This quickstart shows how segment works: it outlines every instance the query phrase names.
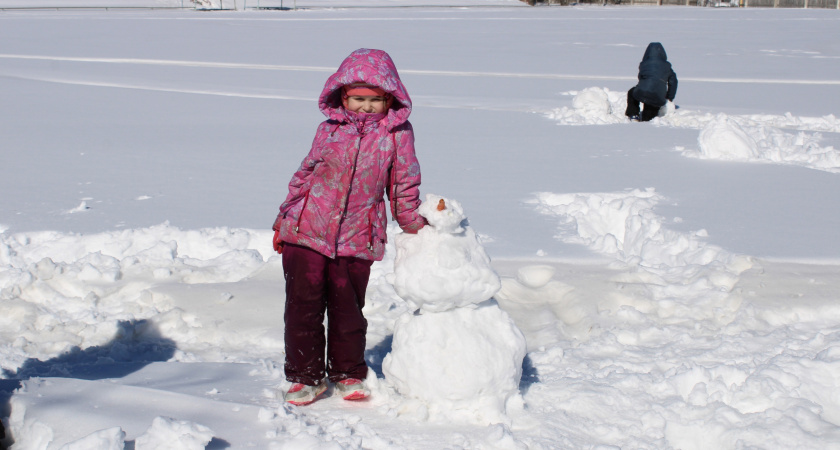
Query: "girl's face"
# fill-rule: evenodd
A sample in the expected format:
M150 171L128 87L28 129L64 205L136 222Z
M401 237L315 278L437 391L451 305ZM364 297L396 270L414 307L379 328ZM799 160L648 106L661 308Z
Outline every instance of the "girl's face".
M377 114L386 112L388 105L388 99L384 96L350 96L347 97L344 105L347 110L359 113Z

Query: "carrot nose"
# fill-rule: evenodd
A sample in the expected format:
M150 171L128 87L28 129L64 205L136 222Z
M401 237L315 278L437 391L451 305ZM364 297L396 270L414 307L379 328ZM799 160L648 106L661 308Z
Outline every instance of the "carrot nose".
M446 209L446 205L444 199L440 199L438 204L437 206L437 210L440 211Z

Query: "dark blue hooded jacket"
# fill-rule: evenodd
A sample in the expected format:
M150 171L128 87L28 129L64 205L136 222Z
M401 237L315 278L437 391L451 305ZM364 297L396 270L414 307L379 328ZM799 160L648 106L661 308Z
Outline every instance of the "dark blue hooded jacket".
M657 42L653 42L648 45L639 67L638 77L639 81L633 91L633 96L639 101L647 105L658 107L665 105L669 100L673 102L677 89L677 77L670 64L667 60L667 56L663 46Z

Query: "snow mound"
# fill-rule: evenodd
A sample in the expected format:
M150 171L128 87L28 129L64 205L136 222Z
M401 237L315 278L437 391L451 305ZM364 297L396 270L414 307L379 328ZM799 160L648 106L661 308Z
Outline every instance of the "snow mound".
M794 165L836 173L840 172L840 150L835 150L833 146L821 147L819 143L822 137L819 133L807 133L801 131L795 134L785 132L775 127L764 125L751 125L747 122L720 113L716 118L707 124L702 130L698 139L700 151L682 150L685 156L706 159L772 163Z
M213 438L213 432L205 426L196 423L159 416L154 419L152 424L147 431L135 440L135 450L204 450L206 446Z
M748 160L757 158L759 154L756 142L735 122L724 115L720 115L715 120L711 122L702 130L698 139L702 154L705 158L727 160Z
M93 449L100 450L124 450L126 433L119 427L113 427L103 430L97 431L75 441L63 445L59 450L89 450Z
M437 312L477 304L490 298L500 289L500 279L490 265L490 260L473 229L468 225L461 205L456 201L428 193L418 212L430 223L416 234L401 234L396 237L396 253L394 276L394 286L398 295L423 312Z
M7 435L11 433L15 438L15 450L39 450L46 449L49 444L53 441L55 434L54 430L48 425L39 420L26 417L26 407L25 403L15 398L10 401L11 412L8 422Z
M610 104L609 97L607 90L593 87L590 87L583 90L576 95L573 100L573 107L579 112L587 116L606 116L610 114L612 109Z
M555 267L546 265L520 266L515 277L502 277L502 287L495 297L502 308L509 314L526 338L528 352L538 351L566 340L582 342L589 339L599 314L597 300L585 298L574 287L563 281L554 278L557 271ZM578 272L575 281L582 281Z
M240 342L243 349L252 348L257 336L244 336L231 319L246 316L244 305L253 305L253 300L243 296L234 296L217 283L233 283L275 266L266 263L263 254L271 255L269 231L220 228L184 231L165 224L154 227L87 235L40 232L0 235L0 303L4 312L0 317L0 367L12 373L33 360L46 361L65 353L64 359L83 358L80 350L101 348L86 352L88 360L95 354L101 362L130 362L133 357L124 351L127 345L156 361L173 357L173 340L179 341L177 356L190 351L214 353L222 341L227 345ZM225 323L204 324L174 306L171 300L173 292L188 292L202 308L224 310ZM60 365L52 364L49 373L41 373L38 365L25 368L28 375L60 375ZM282 342L272 338L274 348L282 349ZM267 315L265 333L271 325ZM161 332L171 340L160 340ZM208 297L219 301L207 302Z
M487 302L474 309L460 308L438 313L402 316L395 325L391 353L385 357L382 368L386 377L402 395L421 401L419 408L426 410L430 419L445 420L449 419L477 423L509 423L506 413L508 403L518 398L518 388L522 373L522 364L525 354L525 339L508 314L501 310L495 302Z
M555 120L562 125L600 125L622 123L629 122L624 113L626 106L626 93L611 91L607 88L590 87L579 91L571 91L563 94L574 96L572 103L573 108L565 107L557 108L546 114L548 118Z
M731 115L718 112L701 112L682 109L678 109L655 123L659 125L680 128L703 129L711 123L717 121L721 115L727 116L736 122L743 128L770 128L814 132L840 132L840 119L831 114L820 117L795 116L790 113L782 115L759 114Z
M525 286L534 289L540 288L546 285L553 277L556 271L555 267L544 265L534 265L530 266L525 266L517 270L516 280Z
M617 266L630 270L617 275L617 280L641 286L650 291L650 301L633 296L615 298L615 309L628 304L642 311L657 311L660 317L676 322L708 320L721 324L733 319L740 303L726 294L735 286L741 273L753 266L750 258L733 254L704 242L705 230L685 234L663 228L663 219L654 213L653 208L663 198L652 189L636 189L616 193L538 194L535 202L539 212L559 217L561 225L558 237L564 241L582 244L599 253L615 258Z

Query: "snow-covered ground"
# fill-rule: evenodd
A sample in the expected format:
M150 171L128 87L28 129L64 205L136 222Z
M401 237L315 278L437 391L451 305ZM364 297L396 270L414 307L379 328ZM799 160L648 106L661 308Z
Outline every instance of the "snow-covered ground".
M210 448L320 449L787 448L840 449L840 102L840 11L670 7L528 7L518 1L368 1L350 4L338 0L296 1L297 10L258 10L237 0L239 11L147 10L0 10L0 415L14 449ZM394 290L395 227L385 260L374 265L366 303L371 399L351 404L331 395L307 407L283 406L283 280L279 257L271 251L271 226L291 175L308 149L321 116L314 102L327 76L348 53L363 46L390 52L415 103L412 117L423 174L422 191L458 200L501 279L501 290L468 320L485 325L486 310L497 302L526 337L519 393L509 397L501 415L480 400L452 411L400 392L382 369L397 327L412 309ZM650 41L662 41L680 81L674 109L650 123L628 123L621 113L644 49ZM0 0L0 7L72 5L180 6L180 1ZM443 354L427 359L447 372L461 362Z

